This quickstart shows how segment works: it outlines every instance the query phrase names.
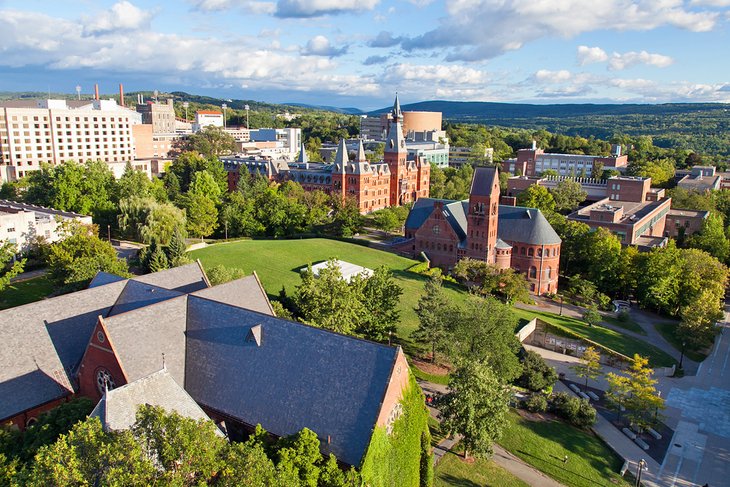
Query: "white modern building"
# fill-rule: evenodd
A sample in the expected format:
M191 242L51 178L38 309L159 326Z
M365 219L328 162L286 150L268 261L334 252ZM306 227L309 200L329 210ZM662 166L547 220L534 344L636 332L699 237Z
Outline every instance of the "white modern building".
M12 100L0 104L0 164L5 166L0 174L3 180L16 180L39 168L42 163L60 164L66 161L101 160L113 166L123 167L135 159L135 146L131 126L141 123L141 114L117 104L115 100L47 100Z
M193 132L198 132L202 130L207 126L224 127L224 118L223 113L215 110L201 110L196 112L195 122L193 123L192 128Z
M60 237L57 231L60 222L64 220L78 220L86 224L92 224L92 217L33 205L6 200L0 200L0 243L9 242L16 245L18 252L26 251L29 245L33 243L36 237L43 237L48 243L57 241Z

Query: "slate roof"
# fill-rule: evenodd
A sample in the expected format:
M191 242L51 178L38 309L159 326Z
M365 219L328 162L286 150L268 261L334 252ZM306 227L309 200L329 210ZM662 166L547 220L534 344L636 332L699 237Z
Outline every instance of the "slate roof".
M339 460L352 465L359 465L368 445L397 355L397 348L357 339L191 295L188 300L187 362L185 387L189 394L203 406L234 417L251 425L260 424L271 433L281 436L292 434L307 426L325 442L330 439L329 449ZM250 329L260 324L260 346L253 339L247 340Z
M498 214L499 218L498 223L498 237L507 242L519 242L534 245L551 245L561 243L561 239L544 216L541 211L537 209L504 205L500 205Z
M535 245L548 245L560 243L560 238L540 210L532 208L518 207L506 205L498 205L498 237L506 244L510 242L518 242ZM429 198L419 198L415 203L410 211L405 224L407 230L415 231L422 226L433 210L434 204L438 201L443 202L445 218L460 238L460 245L464 244L467 233L467 224L466 215L468 211L468 201L440 200Z
M0 311L0 420L8 418L34 407L73 393L73 379L99 316L108 317L111 313L125 316L127 311L148 305L162 297L169 299L183 292L198 291L208 286L207 280L198 262L188 265L128 280L106 273L100 273L92 281L92 288ZM143 368L149 373L160 368L161 358L158 352L154 368ZM183 378L183 366L178 364L179 376ZM155 298L150 299L148 290L156 291ZM138 376L147 375L138 371L132 365L132 369ZM177 293L172 293L167 289L177 289Z
M110 310L124 286L124 282L117 282L0 311L0 420L11 417L18 413L72 393L72 374L82 357L98 316L104 315Z
M196 420L206 420L210 419L198 405L172 377L165 368L112 390L107 391L91 413L89 417L97 417L106 431L130 429L136 420L136 412L141 405L149 405L161 407L169 412L176 412L181 415Z
M170 374L180 384L184 384L185 374L185 339L187 294L135 309L129 312L103 318L103 323L109 337L109 341L116 351L128 381L134 381L150 374L162 368L164 355L164 362Z
M193 293L193 295L253 310L265 314L274 315L273 310L266 294L255 272L253 275L222 284Z
M496 167L488 167L479 166L475 167L470 190L470 195L481 196L490 196L496 179L498 180L498 173Z

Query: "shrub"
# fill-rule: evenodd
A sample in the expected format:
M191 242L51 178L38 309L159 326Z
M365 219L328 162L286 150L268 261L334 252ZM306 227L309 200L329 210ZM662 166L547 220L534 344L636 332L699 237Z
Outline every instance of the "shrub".
M531 391L536 392L551 387L557 379L557 374L554 368L547 364L543 358L537 353L532 351L528 351L523 358L522 367L523 369L521 377L518 379L518 383Z
M573 425L582 428L586 428L595 423L596 415L595 409L591 406L587 400L574 397L564 392L559 392L554 395L552 399L552 410L558 416L564 419Z
M526 409L531 412L543 412L547 410L548 403L546 397L542 394L532 394L527 400L525 404Z

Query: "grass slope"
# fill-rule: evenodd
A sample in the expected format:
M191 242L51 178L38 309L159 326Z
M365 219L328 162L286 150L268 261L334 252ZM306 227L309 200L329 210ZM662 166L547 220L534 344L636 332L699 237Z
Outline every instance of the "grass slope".
M51 294L55 290L52 284L45 276L41 276L9 285L4 291L0 292L0 309L6 309L40 300Z
M678 351L682 351L682 341L677 337L675 333L678 323L676 322L662 322L653 324L655 328L664 338L664 339ZM707 357L711 348L705 351L699 350L692 350L686 347L684 352L685 356L696 362L703 362Z
M527 310L516 308L514 310L518 317L530 320L536 316L559 330L566 330L593 341L631 358L636 353L649 358L650 366L671 366L675 361L671 356L658 348L644 341L625 335L614 330L598 326L589 327L586 323L577 319L546 312Z
M300 269L308 264L314 264L331 258L335 258L373 269L383 265L391 269L397 282L403 289L399 308L401 313L401 324L398 331L400 337L405 340L418 325L417 317L413 309L422 294L426 277L407 271L416 261L390 253L350 243L325 239L303 239L301 240L247 240L215 245L191 252L190 257L201 260L205 269L218 265L243 269L247 274L256 271L269 297L276 297L283 285L291 296L294 292L297 285L301 282ZM466 293L454 287L445 287L446 294L453 299L464 299Z
M474 486L497 487L527 487L528 485L498 465L494 461L477 459L472 463L465 462L462 458L452 453L447 453L435 468L434 475L434 487L451 486Z
M509 416L509 425L499 443L508 450L526 462L558 481L569 487L624 486L630 485L617 475L622 465L622 460L598 438L593 435L556 420L542 421L528 421L512 411ZM568 463L563 463L564 455L568 455Z

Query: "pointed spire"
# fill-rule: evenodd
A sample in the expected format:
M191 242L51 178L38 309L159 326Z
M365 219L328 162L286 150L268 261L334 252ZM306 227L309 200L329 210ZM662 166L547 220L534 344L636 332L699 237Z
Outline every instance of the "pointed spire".
M307 155L305 146L304 142L301 142L300 147L300 152L296 162L301 163L308 163L308 155Z
M367 160L363 144L362 139L359 140L359 145L357 153L356 160L358 162L366 162Z
M396 92L392 113L394 121L397 120L402 120L403 117L399 100L398 93Z
M347 148L344 137L342 140L341 138L336 154L334 163L339 166L344 173L345 168L349 161Z

